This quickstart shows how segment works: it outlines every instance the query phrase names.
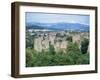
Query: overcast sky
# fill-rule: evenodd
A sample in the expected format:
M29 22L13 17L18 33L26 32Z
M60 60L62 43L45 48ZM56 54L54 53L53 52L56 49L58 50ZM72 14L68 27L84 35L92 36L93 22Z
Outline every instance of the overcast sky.
M25 14L26 22L39 23L56 23L60 22L73 23L77 23L89 25L90 17L89 15L80 15L76 14L78 15L72 14L57 14L43 13L30 12L26 12Z

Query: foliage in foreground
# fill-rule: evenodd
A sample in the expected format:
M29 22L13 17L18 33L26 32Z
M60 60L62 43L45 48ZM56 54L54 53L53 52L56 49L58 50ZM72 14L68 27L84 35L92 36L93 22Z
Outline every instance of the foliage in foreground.
M47 51L37 52L33 49L31 48L26 48L26 67L42 66L50 66L65 65L71 65L78 64L76 65L81 64L89 64L89 53L83 54L82 53L78 47L79 46L75 43L70 42L66 50L66 52L61 51L57 52L56 53L52 45L50 45L50 47Z

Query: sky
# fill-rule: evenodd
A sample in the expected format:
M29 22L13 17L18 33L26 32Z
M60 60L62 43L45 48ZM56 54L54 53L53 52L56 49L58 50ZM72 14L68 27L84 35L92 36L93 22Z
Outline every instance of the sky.
M25 15L26 23L57 23L61 22L68 23L78 23L82 24L89 25L90 17L89 15L85 15L73 14L60 14L56 13L58 14L54 13L53 14L49 13L44 13L30 12L26 12Z

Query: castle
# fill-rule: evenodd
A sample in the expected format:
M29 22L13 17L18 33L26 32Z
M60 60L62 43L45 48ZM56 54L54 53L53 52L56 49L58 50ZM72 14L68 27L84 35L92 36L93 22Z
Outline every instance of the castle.
M34 49L39 52L43 51L41 50L46 50L44 51L48 50L50 44L54 46L56 52L60 50L65 51L67 48L67 46L69 42L68 38L71 37L70 40L72 40L73 43L77 42L75 43L77 43L79 48L81 47L81 43L83 38L85 38L89 39L89 33L85 32L75 32L77 33L72 32L60 31L59 32L57 31L53 32L55 31L46 31L48 32L45 31L41 32L37 31L35 32L34 45ZM88 50L89 52L89 49Z

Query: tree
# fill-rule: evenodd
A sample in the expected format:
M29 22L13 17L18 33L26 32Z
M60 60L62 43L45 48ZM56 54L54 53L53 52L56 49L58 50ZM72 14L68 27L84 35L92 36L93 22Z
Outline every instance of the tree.
M72 36L68 36L66 39L67 41L72 42Z
M30 32L27 31L26 34L26 48L34 48L34 35L31 35Z
M58 33L57 32L56 37L61 37L61 35L62 34Z
M27 48L26 51L26 67L31 67L32 65L32 61L33 57L32 50L29 48Z
M82 42L81 43L81 51L83 54L87 53L89 42L89 40L85 38L84 38Z
M66 53L67 55L67 60L69 64L81 64L82 62L81 56L81 52L79 48L78 47L77 43L72 43L71 41L68 45Z
M55 50L54 46L50 43L52 42L49 42L49 53L54 54L56 53Z

